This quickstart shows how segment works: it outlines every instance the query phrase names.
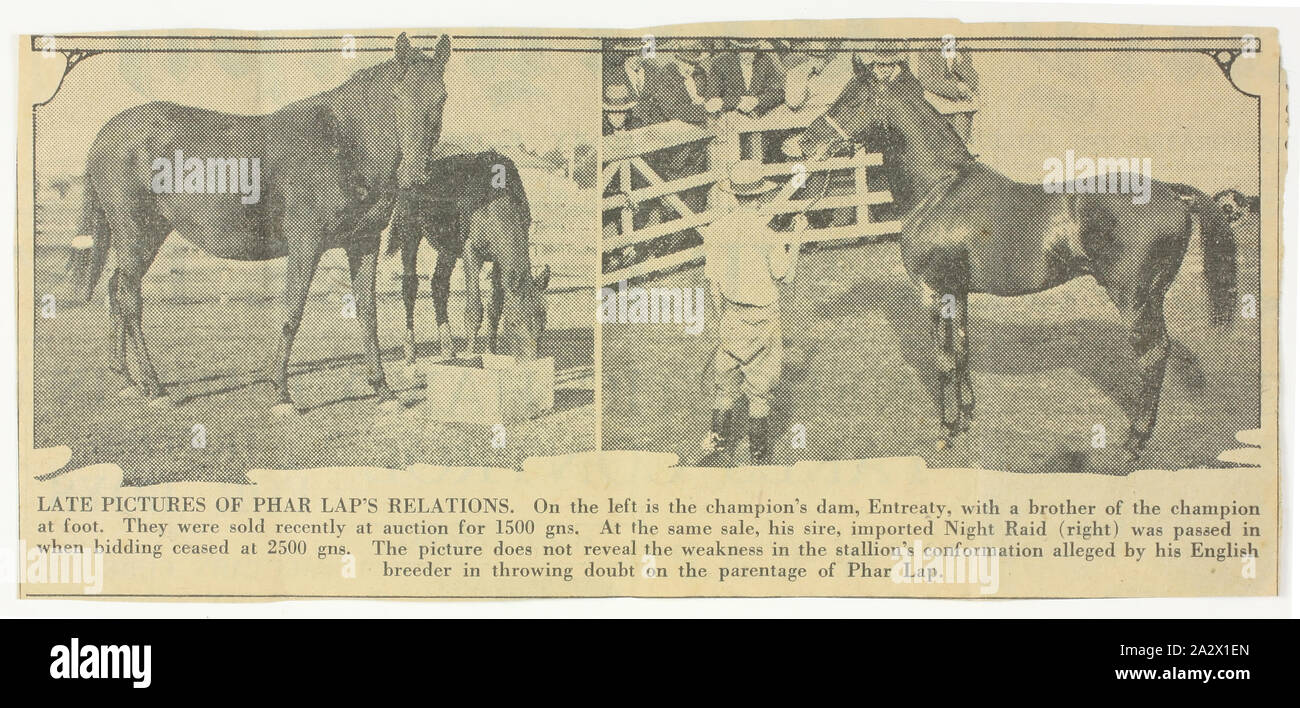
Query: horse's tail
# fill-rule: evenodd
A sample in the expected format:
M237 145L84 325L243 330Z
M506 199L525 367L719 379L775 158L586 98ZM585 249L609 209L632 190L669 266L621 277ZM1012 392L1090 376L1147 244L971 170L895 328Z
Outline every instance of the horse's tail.
M1185 185L1171 184L1171 188L1180 197L1190 202L1192 211L1198 220L1203 257L1203 273L1210 305L1212 322L1216 325L1228 325L1232 320L1237 298L1237 245L1235 235L1231 227L1232 219L1219 208L1214 199L1194 188Z
M79 229L72 243L73 249L66 268L70 275L70 285L72 302L90 302L106 262L110 244L110 233L106 216L97 196L92 180L86 175L81 218Z

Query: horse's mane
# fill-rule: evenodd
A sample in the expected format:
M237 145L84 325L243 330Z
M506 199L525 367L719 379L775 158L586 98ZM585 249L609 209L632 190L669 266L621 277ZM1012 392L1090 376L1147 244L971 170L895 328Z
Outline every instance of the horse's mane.
M953 149L958 156L971 160L975 159L967 147L964 139L957 132L955 128L925 97L925 91L919 80L903 65L900 76L894 80L893 84L899 88L898 93L919 114L929 118L928 123L920 123L924 127L932 127L931 134L939 142L938 146ZM937 127L937 135L933 129Z
M874 151L882 154L884 161L880 172L888 181L896 205L910 202L916 195L916 186L900 159L907 154L924 161L927 154L953 167L971 163L974 159L962 138L951 124L925 97L924 89L918 79L903 66L900 75L874 89L888 91L902 102L904 115L898 118L898 122L906 121L912 128L896 125L869 127L860 139ZM857 80L867 82L874 81L868 76L860 76Z

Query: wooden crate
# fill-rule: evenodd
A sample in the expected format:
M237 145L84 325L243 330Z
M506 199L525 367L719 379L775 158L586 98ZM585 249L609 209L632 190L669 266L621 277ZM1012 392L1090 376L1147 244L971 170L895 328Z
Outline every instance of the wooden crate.
M491 363L490 368L483 367L481 359L417 364L424 371L426 387L426 402L419 408L427 419L448 422L465 422L489 424L516 422L533 418L553 409L555 382L554 359L549 357L527 362Z

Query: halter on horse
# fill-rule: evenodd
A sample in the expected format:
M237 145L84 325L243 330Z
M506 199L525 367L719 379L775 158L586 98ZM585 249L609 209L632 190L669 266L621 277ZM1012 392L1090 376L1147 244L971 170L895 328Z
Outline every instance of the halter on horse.
M806 159L822 159L840 144L861 143L884 154L884 168L903 224L899 241L902 263L929 305L939 382L937 399L941 421L950 437L968 429L975 403L969 364L967 297L970 292L1009 296L1041 292L1083 275L1092 275L1117 307L1126 325L1142 376L1125 446L1134 461L1153 432L1170 344L1163 311L1166 293L1184 257L1195 224L1199 223L1212 321L1217 325L1229 324L1236 298L1236 244L1227 219L1210 198L1190 186L1152 181L1149 201L1137 204L1130 194L1101 193L1078 181L1075 189L1050 193L1043 185L1016 183L976 160L948 122L925 99L920 84L901 63L864 63L854 56L854 76L837 100L790 145ZM1131 184L1124 174L1110 184ZM1095 185L1118 175L1097 176Z
M265 115L229 114L166 102L153 102L124 110L102 127L88 154L82 231L93 237L93 248L72 258L76 296L89 300L111 247L116 262L109 289L113 368L155 405L169 403L147 352L141 326L141 281L171 230L216 257L256 262L287 256L284 323L273 371L268 375L278 391L277 415L294 413L288 385L290 353L318 261L325 250L341 246L347 252L371 385L386 408L396 404L380 363L375 306L375 284L380 232L388 225L397 195L424 180L429 154L439 139L446 96L443 74L450 51L450 40L443 35L431 56L413 47L404 33L396 41L392 59L359 71L339 86ZM238 160L257 161L262 176L260 195L253 203L244 203L240 195L199 190L165 194L150 188L154 161L180 153L208 162Z

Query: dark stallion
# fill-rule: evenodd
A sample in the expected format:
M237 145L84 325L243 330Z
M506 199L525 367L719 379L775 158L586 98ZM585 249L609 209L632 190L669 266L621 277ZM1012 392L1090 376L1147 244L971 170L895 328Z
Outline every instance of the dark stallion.
M396 40L392 59L357 72L342 85L265 115L228 114L165 102L146 103L120 112L101 129L89 152L81 233L94 239L90 248L73 256L74 292L88 301L111 249L115 265L108 287L114 367L154 405L168 402L147 351L141 327L141 280L172 229L215 257L252 261L286 257L285 313L278 353L269 376L278 391L274 414L296 414L287 382L290 353L318 261L325 250L338 247L346 249L371 383L384 408L397 403L386 382L380 360L375 307L375 285L380 233L389 223L399 193L424 181L431 150L439 139L446 94L443 77L450 50L449 38L442 36L430 56L411 46L405 33ZM236 172L225 169L241 160L259 167L260 187L256 195L232 193L229 184ZM193 175L198 189L159 189L160 166L183 153L186 183Z
M482 353L478 332L484 315L479 283L480 268L486 261L492 261L492 291L488 312L488 351L532 360L537 356L538 340L545 326L546 294L550 276L549 265L535 278L531 273L529 238L531 219L528 200L516 166L510 159L492 150L484 153L455 155L429 163L430 181L410 191L410 209L401 209L390 234L388 253L401 249L403 266L403 293L406 315L407 337L405 349L407 366L415 364L414 307L418 290L417 259L419 242L424 238L439 253L434 273L430 278L438 328L440 353L444 358L454 355L447 308L452 274L456 259L461 258L465 279L466 312L465 316L466 356Z
M1165 298L1198 224L1204 256L1204 273L1214 325L1229 324L1236 299L1236 244L1226 215L1209 197L1188 186L1151 180L1148 201L1136 204L1132 194L1103 193L1051 192L1041 184L1016 183L974 159L964 142L924 98L922 87L902 63L863 63L854 57L855 75L836 101L786 148L790 154L818 160L845 143L862 143L884 154L885 170L903 224L899 242L903 264L931 309L939 384L938 397L941 421L951 436L968 429L974 410L967 326L967 297L970 292L1010 296L1040 292L1087 274L1095 278L1122 314L1142 374L1125 448L1134 461L1153 432L1170 345L1164 317ZM1129 175L1098 174L1096 183L1130 184Z

